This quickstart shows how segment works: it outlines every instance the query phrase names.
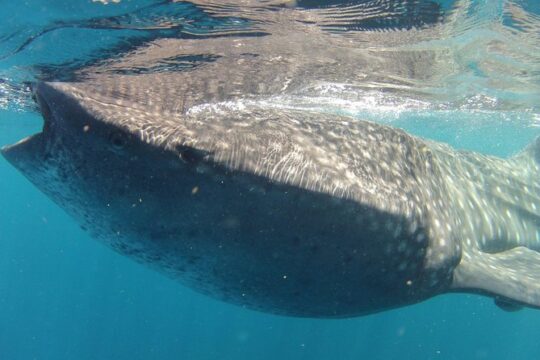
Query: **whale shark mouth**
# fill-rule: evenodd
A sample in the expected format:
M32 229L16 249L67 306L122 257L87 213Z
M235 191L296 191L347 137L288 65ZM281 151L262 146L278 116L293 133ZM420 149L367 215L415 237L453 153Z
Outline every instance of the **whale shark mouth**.
M44 121L42 131L44 134L49 132L54 119L51 109L42 92L44 87L37 86L33 92L34 98L39 107Z
M52 131L53 125L56 121L50 106L42 92L46 92L46 88L38 84L33 87L33 99L37 104L41 113L43 121L42 131L31 135L30 135L12 144L0 148L0 153L11 163L20 169L20 164L30 156L35 157L45 153L47 140L46 139L50 137Z

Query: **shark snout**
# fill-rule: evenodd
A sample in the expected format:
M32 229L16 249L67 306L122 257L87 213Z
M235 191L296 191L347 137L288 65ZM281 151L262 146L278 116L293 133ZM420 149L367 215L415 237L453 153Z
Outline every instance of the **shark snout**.
M33 85L33 97L39 107L41 113L43 118L43 124L42 131L36 134L24 138L13 144L1 148L0 151L5 158L13 165L21 170L41 160L46 153L47 139L51 137L52 129L56 120L53 112L52 107L59 104L58 91L54 89L51 85L42 82Z

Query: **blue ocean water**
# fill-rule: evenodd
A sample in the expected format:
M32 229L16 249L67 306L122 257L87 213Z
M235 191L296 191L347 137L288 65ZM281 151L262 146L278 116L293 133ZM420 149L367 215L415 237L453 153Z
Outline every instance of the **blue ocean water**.
M527 309L514 313L502 312L490 299L473 295L451 294L438 297L417 305L360 318L336 320L299 319L263 314L220 302L196 293L151 270L115 253L89 237L74 221L0 157L0 359L359 359L540 359L540 311ZM60 17L66 22L81 21L80 13L91 19L107 11L107 16L123 14L130 5L125 3L104 5L88 2L75 2L68 9L65 2L6 3L1 20L2 29L10 28L13 42L5 41L3 50L8 56L0 63L4 86L0 102L6 99L0 114L0 145L10 144L41 129L41 117L31 110L23 82L38 78L61 77L62 72L54 69L76 68L86 56L77 49L81 34L69 35L73 27L48 33L28 45L32 50L16 51L27 38ZM457 147L504 157L513 155L540 134L538 108L529 100L539 82L537 78L530 81L531 89L524 89L516 106L476 108L405 109L399 113L374 109L352 109L359 117L393 124L421 136L445 142ZM129 38L133 28L118 36L109 29L94 29L82 33L90 39L99 38L91 46L102 49L117 41L116 36ZM144 33L143 38L162 37L168 29ZM28 69L37 64L48 64L47 70L40 73ZM197 13L187 4L178 11ZM505 99L520 95L512 92L500 96ZM496 97L498 91L490 88L485 93ZM165 14L154 8L157 18L162 19ZM62 41L77 43L71 47ZM474 30L465 36L474 37ZM147 26L142 19L137 24Z

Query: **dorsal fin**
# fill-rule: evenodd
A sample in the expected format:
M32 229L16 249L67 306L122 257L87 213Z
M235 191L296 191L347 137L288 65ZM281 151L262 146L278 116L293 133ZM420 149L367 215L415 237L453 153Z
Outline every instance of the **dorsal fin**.
M517 161L523 160L526 161L533 161L535 164L540 165L540 136L538 136L523 150L515 156L512 158Z

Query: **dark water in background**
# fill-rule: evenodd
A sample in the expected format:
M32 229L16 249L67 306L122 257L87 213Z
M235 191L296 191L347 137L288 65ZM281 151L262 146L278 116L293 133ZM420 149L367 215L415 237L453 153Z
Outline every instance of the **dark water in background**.
M540 312L526 309L517 313L503 313L488 299L470 295L446 295L418 305L357 319L335 320L293 319L258 313L209 299L119 255L89 238L71 219L0 158L0 359L171 359L362 359L533 359L540 358ZM400 126L414 133L465 148L501 156L512 155L540 133L538 107L539 9L535 1L438 2L447 19L458 13L464 14L439 43L431 39L411 45L454 49L448 54L453 68L415 99L401 97L395 82L383 83L398 95L365 91L362 97L351 98L348 93L317 94L317 104L365 118ZM4 3L0 17L0 132L0 145L12 143L40 129L42 121L33 110L26 82L38 79L76 79L81 68L118 55L146 42L167 37L193 39L236 32L249 37L268 30L268 14L242 7L249 16L240 16L233 0L218 2L221 6L202 1L187 3L144 1L104 5L87 1L36 1ZM437 22L431 1L413 22L404 14L391 21L370 18L337 26L333 15L324 29L352 39L359 46L368 46L370 38L364 34L392 34L409 30L415 24L429 30ZM314 1L299 1L296 5L321 16L330 10ZM183 61L164 64L151 71L168 71L190 65ZM438 106L414 106L427 98L439 101ZM146 71L139 67L128 69L134 73ZM420 84L411 76L409 86ZM283 8L279 1L274 13Z

